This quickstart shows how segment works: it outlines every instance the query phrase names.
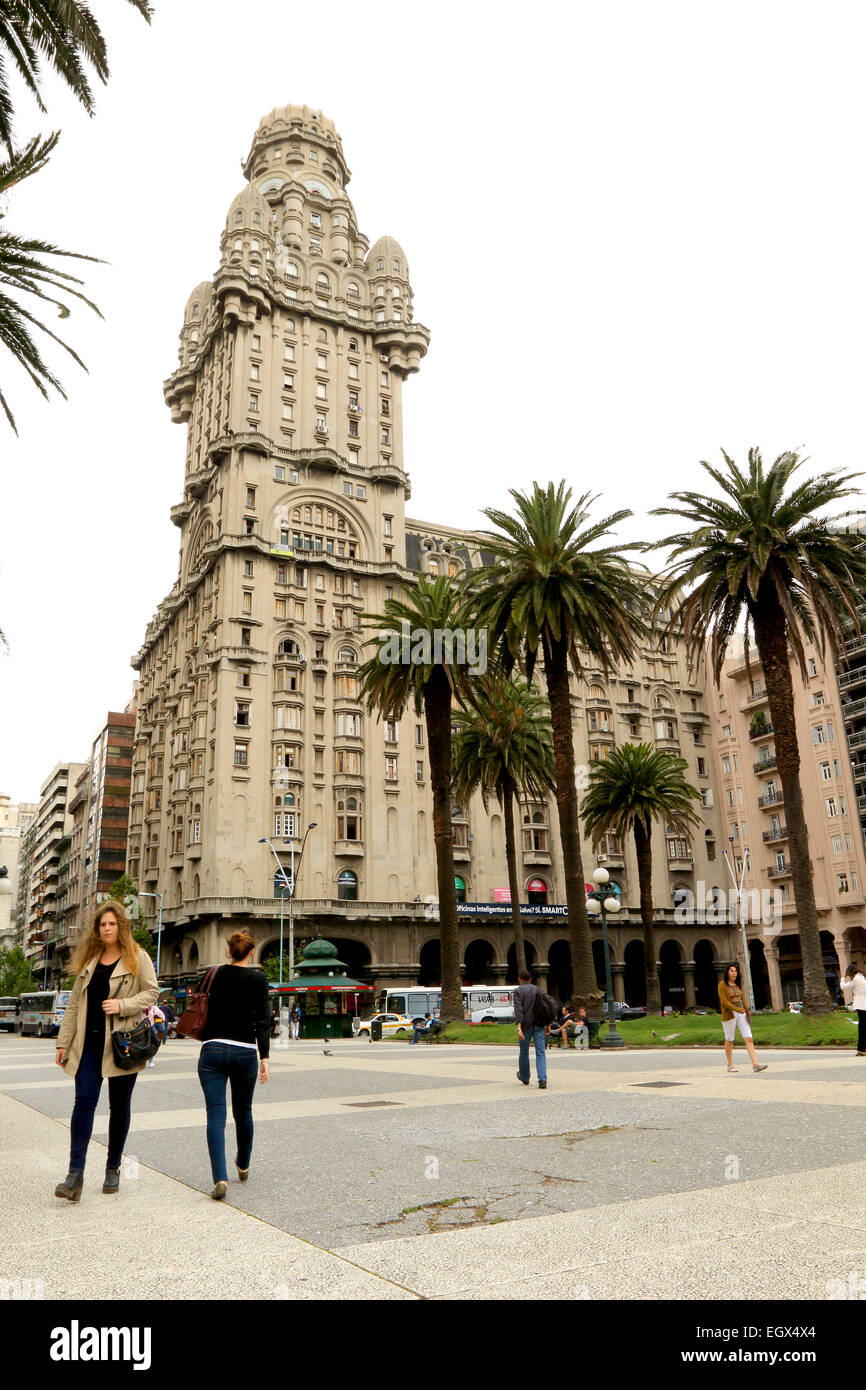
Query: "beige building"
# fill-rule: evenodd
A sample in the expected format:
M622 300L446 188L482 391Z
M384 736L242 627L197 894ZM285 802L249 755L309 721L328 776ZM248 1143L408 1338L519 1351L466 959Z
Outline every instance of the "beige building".
M151 621L133 664L141 676L132 773L128 871L144 890L163 895L163 972L178 979L223 956L223 939L240 923L254 928L259 959L278 950L279 906L274 897L274 860L262 837L273 839L286 871L311 822L294 905L297 937L323 932L351 969L383 984L439 979L435 868L426 730L410 709L399 723L377 723L359 703L358 664L366 658L360 614L379 611L400 582L421 571L453 575L484 561L475 536L448 526L405 518L410 489L403 455L402 394L405 380L420 367L430 335L415 319L407 256L388 236L369 247L346 191L350 175L333 123L309 106L274 110L259 126L244 168L247 182L228 210L215 276L192 292L184 314L178 367L164 387L173 418L188 427L183 492L171 515L180 532L179 578ZM690 841L659 831L655 845L655 887L664 988L671 1002L715 999L716 969L731 947L727 927L708 932L674 922L676 889L724 879L705 691L688 680L682 655L659 642L616 678L573 687L577 753L588 764L616 741L644 739L684 753L705 799L704 825ZM515 976L501 817L478 804L454 808L454 840L466 978L493 981ZM530 955L551 988L567 988L569 974L562 869L552 805L526 805L521 812L521 875ZM610 841L601 852L626 909L613 931L617 994L643 996L643 956L633 847ZM587 875L597 863L586 845Z
M56 929L58 910L58 886L61 860L64 849L63 842L70 833L72 820L69 808L70 792L84 765L80 763L59 763L41 786L37 813L32 828L32 843L28 833L21 845L27 846L29 857L29 881L23 947L32 969L38 974L47 964L47 942Z
M716 761L724 838L739 883L745 860L744 890L776 894L777 912L764 911L765 920L750 923L747 933L757 1005L780 1007L790 1000L802 999L802 966L790 868L785 811L762 670L754 655L747 671L741 646L725 663L719 692L713 692ZM851 959L866 960L864 893L866 866L855 785L845 738L845 716L832 664L825 667L818 650L808 646L806 683L792 662L796 723L801 759L800 773L827 983L836 981Z
M6 867L5 887L0 886L0 949L14 946L16 933L15 908L19 887L19 858L22 839L35 817L38 809L37 804L27 803L12 804L9 795L0 794L0 868Z

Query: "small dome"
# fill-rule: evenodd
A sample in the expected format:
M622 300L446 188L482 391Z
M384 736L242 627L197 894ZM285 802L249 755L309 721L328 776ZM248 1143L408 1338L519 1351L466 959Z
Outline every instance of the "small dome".
M267 138L281 132L283 128L299 122L311 131L314 125L319 133L326 135L330 134L340 143L340 138L333 121L323 116L320 110L304 105L289 105L275 108L261 120L254 137L254 142L262 138Z
M201 282L189 297L184 312L184 322L194 320L199 321L203 320L210 302L212 294L212 282Z
M408 277L408 268L406 255L402 248L395 239L386 236L380 238L369 251L366 262L368 273L376 273L376 261L381 258L384 262L384 274L397 274ZM399 263L399 270L395 271L392 264L396 259Z
M230 207L227 218L227 231L231 232L235 229L244 227L263 232L268 231L272 218L271 210L266 200L254 185L249 184L235 198ZM257 211L260 215L260 220L256 222L253 215ZM237 213L241 214L239 219Z

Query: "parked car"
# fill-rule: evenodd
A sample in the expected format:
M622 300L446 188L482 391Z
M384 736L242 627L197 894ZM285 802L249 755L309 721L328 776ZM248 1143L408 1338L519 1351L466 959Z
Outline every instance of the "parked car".
M645 1006L630 1006L626 1003L619 1001L614 1001L613 1011L615 1020L618 1021L646 1017L646 1010ZM604 1005L605 1015L605 1019L607 1016L607 1004L606 1000Z
M413 1031L413 1021L411 1016L403 1014L391 1013L376 1013L369 1019L360 1021L359 1036L369 1036L372 1023L378 1021L382 1023L382 1036L395 1035L399 1036Z

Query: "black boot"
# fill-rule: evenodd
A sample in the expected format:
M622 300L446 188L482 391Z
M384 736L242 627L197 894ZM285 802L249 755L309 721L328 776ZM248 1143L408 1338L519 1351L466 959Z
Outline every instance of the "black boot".
M120 1168L107 1165L105 1171L105 1177L102 1192L108 1194L119 1192L119 1184Z
M65 1180L56 1186L55 1195L73 1202L80 1201L83 1185L84 1171L76 1170L70 1170Z

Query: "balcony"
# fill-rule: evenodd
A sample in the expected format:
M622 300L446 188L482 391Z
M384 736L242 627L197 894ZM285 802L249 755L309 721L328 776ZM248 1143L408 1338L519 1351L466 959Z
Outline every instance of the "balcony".
M756 690L749 694L744 702L740 707L743 712L767 700L767 692L765 687L758 687Z
M852 774L854 782L863 781L866 777L866 762L856 763L852 763Z
M848 737L848 748L852 749L866 745L866 730L862 730Z
M784 795L780 789L772 793L766 793L757 800L757 805L759 809L768 809L779 806L784 805Z
M837 678L837 682L840 689L844 689L859 685L866 684L866 664L855 669L839 674Z
M766 871L769 878L774 881L791 876L791 866L786 862L781 865L776 865L768 867Z
M775 755L771 755L759 759L753 763L753 771L758 775L774 770L777 765L777 759Z
M757 743L759 741L772 736L774 732L774 728L771 723L767 723L762 727L756 728L754 732L750 729L749 735L750 741Z
M787 840L788 836L787 826L780 826L778 830L767 830L762 833L762 839L764 843L772 844L780 841ZM863 801L866 802L866 797Z

